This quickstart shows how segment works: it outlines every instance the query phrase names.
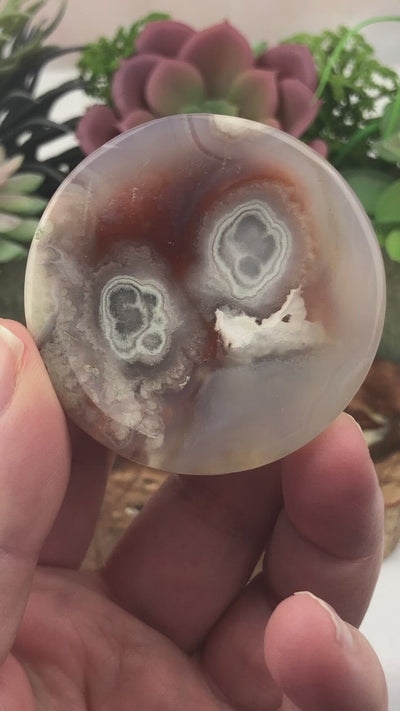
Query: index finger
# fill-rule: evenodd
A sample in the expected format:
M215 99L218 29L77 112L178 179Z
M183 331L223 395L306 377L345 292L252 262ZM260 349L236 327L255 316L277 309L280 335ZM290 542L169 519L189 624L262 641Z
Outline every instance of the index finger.
M287 458L282 466L282 483L285 506L279 517L265 557L264 568L266 583L279 601L297 590L307 589L331 604L343 618L355 625L360 623L369 603L381 565L383 546L383 500L375 470L365 441L356 423L347 415L342 414L330 427L313 441Z
M122 539L102 572L113 598L123 607L160 631L188 651L195 650L226 608L245 586L264 547L265 541L272 529L281 504L280 475L280 462L256 470L221 476L172 476L161 488L135 520Z

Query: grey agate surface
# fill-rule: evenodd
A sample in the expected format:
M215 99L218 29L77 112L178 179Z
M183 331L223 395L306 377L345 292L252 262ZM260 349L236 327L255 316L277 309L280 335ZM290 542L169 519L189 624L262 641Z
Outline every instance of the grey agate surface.
M315 437L346 406L363 381L376 352L382 329L385 296L384 273L379 247L367 217L345 181L325 160L299 141L275 129L238 118L202 115L183 115L152 121L116 138L83 161L54 195L41 221L29 257L26 282L26 318L65 411L84 430L111 449L139 463L177 473L214 474L248 470L283 457Z

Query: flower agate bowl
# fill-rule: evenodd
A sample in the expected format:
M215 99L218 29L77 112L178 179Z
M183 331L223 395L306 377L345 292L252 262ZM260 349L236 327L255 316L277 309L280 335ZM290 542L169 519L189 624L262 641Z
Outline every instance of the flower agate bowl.
M243 119L207 115L182 115L149 122L111 141L81 163L54 195L41 221L30 252L26 282L26 316L61 403L74 422L107 447L139 463L177 473L218 474L255 468L291 453L316 436L346 406L359 387L373 359L381 334L385 302L384 273L377 240L363 209L341 176L313 150L281 131Z

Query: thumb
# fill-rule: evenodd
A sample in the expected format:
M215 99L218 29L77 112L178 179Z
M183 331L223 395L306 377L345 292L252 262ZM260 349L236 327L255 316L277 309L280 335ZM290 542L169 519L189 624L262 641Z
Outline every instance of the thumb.
M0 320L0 566L0 663L4 660L13 642L29 594L32 578L42 543L54 520L65 492L70 468L69 438L65 418L37 349L26 329L16 322Z
M308 592L302 592L286 599L276 608L268 623L265 636L265 656L269 671L284 695L281 711L338 711L386 711L388 707L387 690L383 670L375 653L367 641L359 631L339 618L335 611L326 603Z

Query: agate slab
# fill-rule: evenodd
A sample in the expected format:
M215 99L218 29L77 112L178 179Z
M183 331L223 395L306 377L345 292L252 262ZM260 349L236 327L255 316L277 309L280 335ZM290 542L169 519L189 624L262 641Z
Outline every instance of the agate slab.
M279 459L314 438L350 401L369 369L381 336L384 307L384 273L379 248L369 221L348 185L325 160L299 141L275 129L241 119L206 115L183 115L152 121L118 137L83 161L54 195L41 221L30 252L26 283L26 314L28 326L39 347L57 393L68 415L84 430L111 449L139 463L177 473L214 474L246 470Z

